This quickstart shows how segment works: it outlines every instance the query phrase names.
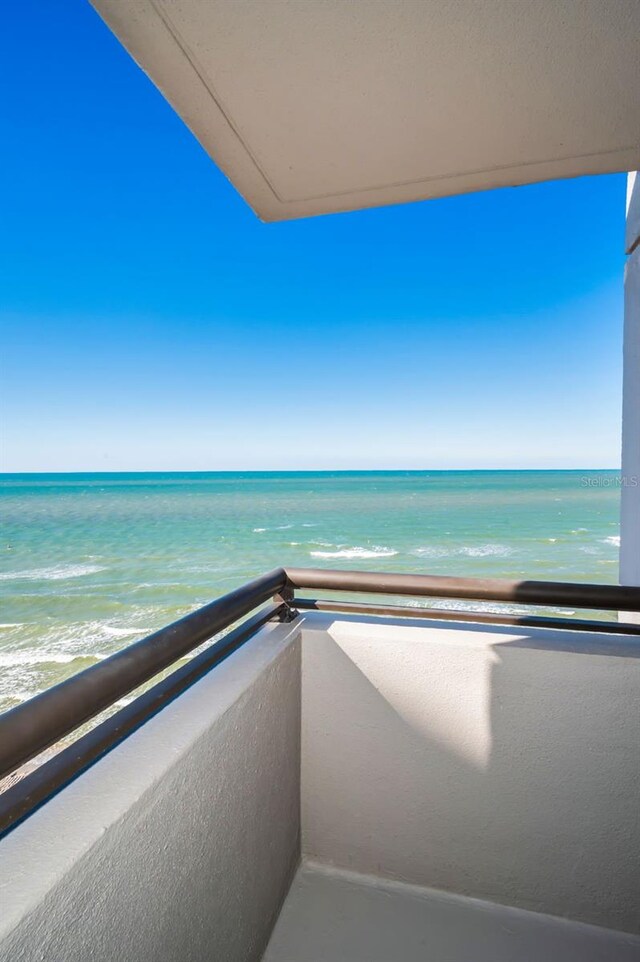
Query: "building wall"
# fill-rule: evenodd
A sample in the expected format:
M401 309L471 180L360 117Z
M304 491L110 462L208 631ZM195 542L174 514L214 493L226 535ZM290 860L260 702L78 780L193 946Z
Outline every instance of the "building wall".
M640 585L640 175L631 172L628 180L627 203L627 225L625 245L628 256L625 266L624 327L624 348L622 434L621 538L620 557L620 580L622 584ZM640 613L636 613L635 620L640 620Z
M260 958L299 858L300 654L296 628L275 625L264 630L145 725L0 842L0 959L4 962L112 962L117 959L146 962L251 962Z
M303 628L302 826L304 854L334 866L631 931L640 931L640 808L637 803L640 780L640 645L609 636L596 642L593 635L545 630L416 623L382 624L369 620L315 615Z

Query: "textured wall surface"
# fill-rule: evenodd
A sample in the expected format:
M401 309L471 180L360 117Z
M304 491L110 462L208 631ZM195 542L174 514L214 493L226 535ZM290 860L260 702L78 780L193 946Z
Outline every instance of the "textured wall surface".
M296 631L287 626L268 627L0 842L0 959L4 962L115 962L252 962L261 956L299 858L300 654Z
M637 962L640 957L640 937L457 895L372 876L367 876L305 860L298 870L262 962L364 962L536 962Z
M391 625L315 616L303 630L302 824L304 854L335 866L630 931L640 931L640 809L637 798L640 781L640 646L610 637L610 649L583 633L504 628Z

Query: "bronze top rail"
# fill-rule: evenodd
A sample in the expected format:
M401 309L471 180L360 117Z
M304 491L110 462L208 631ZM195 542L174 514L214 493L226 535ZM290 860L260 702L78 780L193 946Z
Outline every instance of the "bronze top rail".
M524 580L483 579L394 573L385 573L309 568L287 568L286 572L289 588L329 589L359 593L385 594L515 603L548 607L567 606L597 610L640 611L640 587L596 584Z

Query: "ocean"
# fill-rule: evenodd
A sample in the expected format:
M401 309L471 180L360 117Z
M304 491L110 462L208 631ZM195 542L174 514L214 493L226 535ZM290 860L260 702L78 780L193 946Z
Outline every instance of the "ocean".
M614 471L409 471L403 472L71 474L0 475L0 712L18 703L255 576L278 565L348 568L469 576L614 582L618 581L619 473Z

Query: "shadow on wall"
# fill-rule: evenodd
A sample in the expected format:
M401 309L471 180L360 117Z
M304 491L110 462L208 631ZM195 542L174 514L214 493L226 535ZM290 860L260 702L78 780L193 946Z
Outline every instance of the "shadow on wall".
M640 722L636 696L640 673L640 646L614 637L611 644L549 630L414 623L395 625L348 617L326 621L323 631L308 630L303 647L303 825L305 853L343 867L631 931L640 930L637 908L639 825L638 805Z

